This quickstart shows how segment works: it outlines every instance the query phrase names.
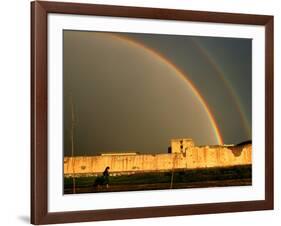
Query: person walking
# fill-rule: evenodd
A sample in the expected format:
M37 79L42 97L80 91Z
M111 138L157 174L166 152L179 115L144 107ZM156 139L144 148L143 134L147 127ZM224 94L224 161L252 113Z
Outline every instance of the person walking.
M104 183L106 186L107 189L109 186L109 171L110 167L108 166L107 166L104 171L103 174Z

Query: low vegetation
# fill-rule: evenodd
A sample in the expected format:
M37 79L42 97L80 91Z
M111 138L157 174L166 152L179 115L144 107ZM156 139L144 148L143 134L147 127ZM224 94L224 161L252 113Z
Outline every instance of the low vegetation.
M180 170L174 171L173 179L172 183L174 188L180 187L178 185L182 188L191 184L197 184L197 187L204 187L203 184L216 186L212 182L235 181L251 181L252 174L251 165L247 165L243 166L236 166L224 168L216 168L185 170ZM138 190L137 187L147 185L148 188L151 187L160 188L171 184L172 172L160 172L138 173L133 174L129 175L111 176L109 180L110 187L122 187L130 189L131 186L136 188L132 190ZM95 176L80 176L75 179L75 183L77 188L86 188L92 187L97 177ZM70 190L73 186L73 179L70 177L64 177L64 186L65 190ZM227 186L227 183L222 183L221 182L222 186Z

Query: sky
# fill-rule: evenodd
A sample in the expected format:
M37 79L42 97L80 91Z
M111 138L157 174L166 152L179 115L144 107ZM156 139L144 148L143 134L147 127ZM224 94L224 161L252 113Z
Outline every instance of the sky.
M63 117L64 155L69 156L72 152L72 125L74 126L73 135L73 144L74 155L81 156L112 152L167 153L171 138L192 138L196 145L235 144L251 140L252 100L252 39L247 39L154 34L126 33L95 32L65 30L63 34Z

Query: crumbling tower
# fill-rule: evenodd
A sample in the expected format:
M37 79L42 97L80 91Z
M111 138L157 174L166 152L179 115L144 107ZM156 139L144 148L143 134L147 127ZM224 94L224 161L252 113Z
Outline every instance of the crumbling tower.
M184 155L186 155L186 152L187 154L189 148L193 148L194 147L194 143L192 139L184 138L178 138L176 139L171 139L171 153L173 154L180 153Z

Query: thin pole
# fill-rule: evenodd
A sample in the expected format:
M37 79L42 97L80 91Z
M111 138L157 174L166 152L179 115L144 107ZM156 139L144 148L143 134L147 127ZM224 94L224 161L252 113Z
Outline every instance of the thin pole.
M174 153L171 154L175 156L172 156L172 170L171 174L172 172L171 176L170 189L174 188L173 187L174 172L175 161L176 153L172 154Z
M74 130L75 122L74 107L73 98L71 94L70 98L71 96L71 153L72 159L73 175L72 177L73 181L73 194L77 193L76 192L76 188L75 173L75 169L74 152Z

